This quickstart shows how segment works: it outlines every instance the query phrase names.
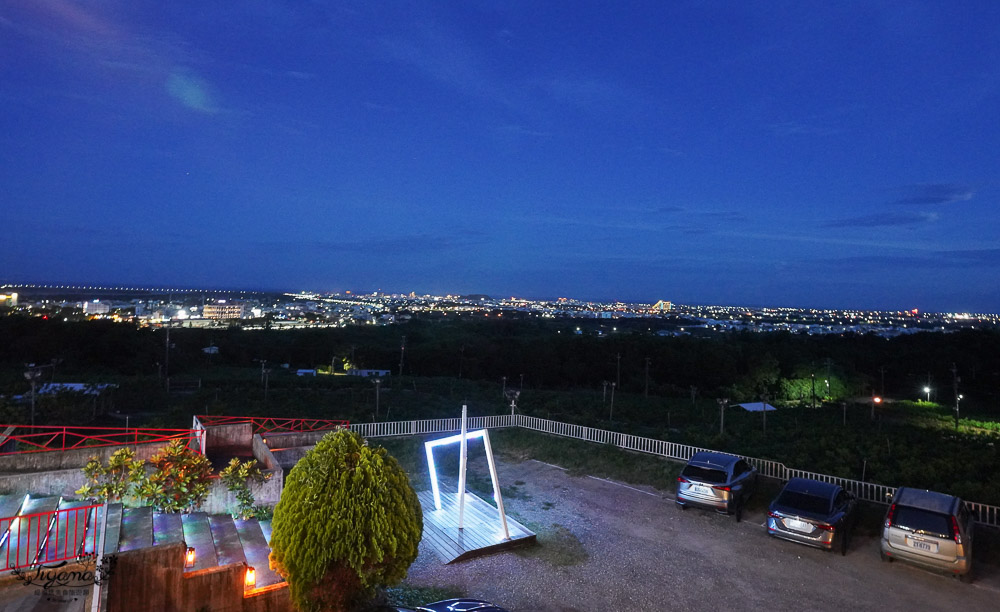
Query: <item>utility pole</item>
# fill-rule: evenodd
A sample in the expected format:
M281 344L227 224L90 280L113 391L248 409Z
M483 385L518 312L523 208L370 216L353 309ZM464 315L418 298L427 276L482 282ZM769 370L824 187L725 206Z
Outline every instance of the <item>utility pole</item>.
M649 375L650 357L645 357L645 389L644 394L648 399L649 379Z
M524 373L520 374L519 392L522 391L523 391L523 385Z
M460 348L459 370L458 375L459 380L462 378L464 361L464 357L465 345L463 344Z
M502 376L502 392L501 396L506 398L506 382L507 378L506 376Z
M380 386L381 382L382 382L380 378L375 378L373 382L375 386L376 394L375 417L377 420L379 413Z
M166 329L165 346L164 373L164 378L165 378L168 391L169 391L169 365L170 343L170 325L169 321L165 325Z
M762 401L763 425L763 432L766 436L766 419L768 400L768 395L765 393L761 395Z
M265 406L268 400L269 380L269 376L272 370L269 368L267 368L262 371L263 376L264 392L264 400Z
M402 385L402 381L404 362L405 348L406 336L404 335L401 340L401 348L399 369L400 383Z
M880 393L882 397L885 397L885 373L886 369L885 366L881 366L879 369L881 377L881 382Z
M33 427L35 424L36 387L37 382L41 375L41 371L31 365L28 370L24 373L25 378L30 382L31 388L31 404L30 423Z
M957 375L957 366L953 362L951 370L953 377L954 407L955 427L958 431L960 414L959 409L959 402L962 397L958 392L958 384L961 380Z
M723 435L724 429L724 421L725 409L727 406L730 398L718 398L717 402L720 408L720 425L719 436Z
M621 353L619 352L616 356L617 361L616 382L616 386L620 386L620 367Z
M610 408L609 421L613 422L614 395L615 393L616 383L612 382L611 385L611 401Z
M815 378L815 374L813 372L811 375L811 396L812 408L815 409L816 407Z
M602 381L603 391L602 401L602 405L605 405L607 400L607 390L609 383L610 385L609 381L604 380L606 381Z

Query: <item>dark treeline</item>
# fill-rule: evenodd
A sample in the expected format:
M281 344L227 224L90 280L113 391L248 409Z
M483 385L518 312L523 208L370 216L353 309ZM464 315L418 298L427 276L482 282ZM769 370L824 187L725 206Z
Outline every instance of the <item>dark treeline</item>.
M592 322L583 325L575 320L415 320L395 326L357 326L339 329L257 330L172 328L168 355L165 331L106 322L65 322L10 316L0 318L0 344L4 387L11 392L24 386L22 371L26 363L57 363L54 374L56 380L95 379L104 376L159 376L167 368L171 376L210 376L213 370L259 367L263 359L273 367L308 368L333 365L339 370L348 362L359 368L386 369L398 376L403 342L403 372L405 376L458 378L487 381L506 379L509 387L521 386L534 389L601 389L603 382L620 382L620 393L646 393L657 396L687 396L694 386L700 398L727 396L736 401L757 400L763 392L776 401L811 401L814 388L817 398L864 397L873 393L913 400L922 396L925 384L934 388L932 399L945 404L952 402L953 364L959 374L963 405L987 413L994 412L1000 380L1000 334L993 330L967 330L955 333L920 333L887 340L873 336L807 336L782 333L658 337L647 320L616 320L617 330ZM218 346L218 354L205 354L203 347Z

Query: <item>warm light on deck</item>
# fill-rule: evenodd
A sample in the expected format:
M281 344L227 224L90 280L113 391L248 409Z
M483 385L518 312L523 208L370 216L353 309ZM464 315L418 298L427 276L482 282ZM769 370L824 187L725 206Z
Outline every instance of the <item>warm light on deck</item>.
M196 553L194 547L187 547L185 555L185 567L190 568L194 567L196 559Z
M245 576L245 580L244 585L247 590L255 588L256 580L256 573L254 567L248 566L246 570Z

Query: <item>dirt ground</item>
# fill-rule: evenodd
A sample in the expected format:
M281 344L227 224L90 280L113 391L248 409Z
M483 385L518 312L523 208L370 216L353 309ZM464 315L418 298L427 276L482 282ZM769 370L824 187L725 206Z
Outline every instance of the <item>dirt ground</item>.
M741 524L728 517L698 510L680 511L673 502L673 493L626 485L588 476L573 476L557 466L529 460L517 463L498 461L498 469L508 513L538 534L537 546L445 565L424 545L405 582L410 586L444 588L491 601L513 612L561 612L655 610L906 610L997 610L1000 599L1000 568L978 564L973 585L897 563L887 564L879 560L877 538L856 536L846 557L767 537L763 511L748 512Z

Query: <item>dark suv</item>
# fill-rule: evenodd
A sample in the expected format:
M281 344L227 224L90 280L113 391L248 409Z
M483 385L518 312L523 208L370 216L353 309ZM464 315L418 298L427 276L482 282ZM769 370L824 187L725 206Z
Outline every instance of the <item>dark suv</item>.
M757 488L757 470L740 457L722 453L702 451L695 454L690 460L677 479L676 502L682 510L689 506L701 507L728 514L734 514L738 523L742 518L743 508L746 500Z
M969 580L972 564L972 543L975 520L962 500L955 496L924 490L902 487L896 491L886 515L881 539L880 552L883 561L900 560L956 575L963 580Z

